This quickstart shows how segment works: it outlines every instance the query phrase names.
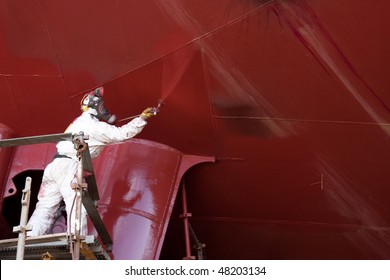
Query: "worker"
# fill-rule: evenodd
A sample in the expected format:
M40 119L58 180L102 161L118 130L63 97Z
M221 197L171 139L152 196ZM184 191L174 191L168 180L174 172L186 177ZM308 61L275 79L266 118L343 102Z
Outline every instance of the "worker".
M54 156L54 160L45 168L42 181L38 195L38 201L35 209L28 223L33 229L27 232L27 236L37 236L49 233L54 221L55 214L62 200L64 200L68 219L68 233L74 234L75 230L73 225L75 220L75 207L72 207L75 196L75 190L78 186L77 173L79 163L76 150L72 141L61 141L56 145L58 153ZM88 143L91 158L98 156L103 149L105 145L124 141L133 137L141 132L147 123L148 119L156 114L155 108L150 107L144 110L140 115L124 125L119 127L113 125L116 118L115 115L111 115L104 105L103 97L104 91L104 87L99 87L85 95L81 101L81 106L82 114L71 123L64 133L76 134L82 132L90 138L84 142ZM80 235L87 235L87 221L85 207L82 208Z

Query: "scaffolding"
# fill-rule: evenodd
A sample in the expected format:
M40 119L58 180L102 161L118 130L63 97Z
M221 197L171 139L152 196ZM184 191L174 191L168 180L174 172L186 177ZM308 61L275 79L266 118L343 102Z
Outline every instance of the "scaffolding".
M71 234L67 233L51 234L35 237L27 237L27 232L32 229L27 224L31 190L31 178L27 177L22 195L21 206L22 208L19 226L13 228L14 233L18 233L18 238L0 240L0 259L69 259L77 260L84 259L110 259L109 253L112 248L112 240L98 212L96 207L99 196L88 146L85 140L88 140L88 136L81 132L76 134L67 133L0 140L0 148L24 145L64 141L72 141L77 152L77 157L79 164L77 175L77 179L78 183L75 189L76 194L75 207L75 221L73 221L75 228L75 233ZM84 236L80 234L81 224L81 214L83 205L86 210L104 246L103 247L97 237L88 235ZM84 177L84 173L89 174Z

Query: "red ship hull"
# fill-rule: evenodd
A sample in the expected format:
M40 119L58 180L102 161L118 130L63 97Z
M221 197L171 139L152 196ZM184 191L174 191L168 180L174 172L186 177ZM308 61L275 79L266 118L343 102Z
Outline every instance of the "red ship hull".
M137 138L171 148L181 155L192 155L215 159L214 163L201 163L184 174L186 196L182 196L178 185L172 184L175 193L164 206L170 208L169 220L154 241L153 254L141 253L117 258L179 259L188 257L183 226L183 201L188 209L188 220L198 240L205 245L205 256L210 259L390 259L390 253L390 172L390 109L388 67L390 63L389 49L390 1L380 0L375 2L344 0L315 1L311 0L244 0L240 1L224 0L205 1L193 0L94 1L94 6L84 1L57 2L48 0L22 1L3 0L0 4L0 90L1 100L0 121L15 132L4 129L2 137L37 135L62 132L79 113L79 103L84 93L103 84L107 107L121 119L134 115L163 99L166 105ZM13 195L6 192L14 175L30 168L26 161L20 170L15 149L1 148L0 153L0 171L2 186L0 226L2 238L7 238L12 227L4 216L6 201ZM130 218L123 222L129 226L121 228L122 221L114 214L108 223L114 236L121 235L115 246L127 244L131 229L138 228L148 235L154 226L142 227ZM129 207L109 180L99 184L103 204L111 198L120 210ZM166 156L156 152L143 160L157 164L136 165L145 173L159 174L160 163ZM117 173L107 168L97 168L97 176L118 178L136 167L122 162ZM111 159L107 151L100 161ZM39 169L43 169L46 161L41 159ZM147 207L153 208L155 203L151 199ZM142 253L149 250L144 242ZM36 151L32 146L30 160Z

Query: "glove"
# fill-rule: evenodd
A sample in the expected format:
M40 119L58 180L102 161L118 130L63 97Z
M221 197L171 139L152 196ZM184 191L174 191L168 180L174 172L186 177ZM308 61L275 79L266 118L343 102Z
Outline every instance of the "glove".
M143 111L140 116L142 118L145 120L146 120L155 115L155 113L154 108L150 107L149 107Z

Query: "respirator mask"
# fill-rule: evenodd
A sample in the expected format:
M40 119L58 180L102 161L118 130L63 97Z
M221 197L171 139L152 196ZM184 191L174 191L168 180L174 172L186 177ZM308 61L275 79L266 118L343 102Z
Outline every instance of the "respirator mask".
M100 87L86 94L83 98L81 102L81 109L83 112L87 112L87 111L101 121L104 121L110 124L111 124L115 123L116 119L116 115L111 115L104 105L103 95L104 93L104 87Z

